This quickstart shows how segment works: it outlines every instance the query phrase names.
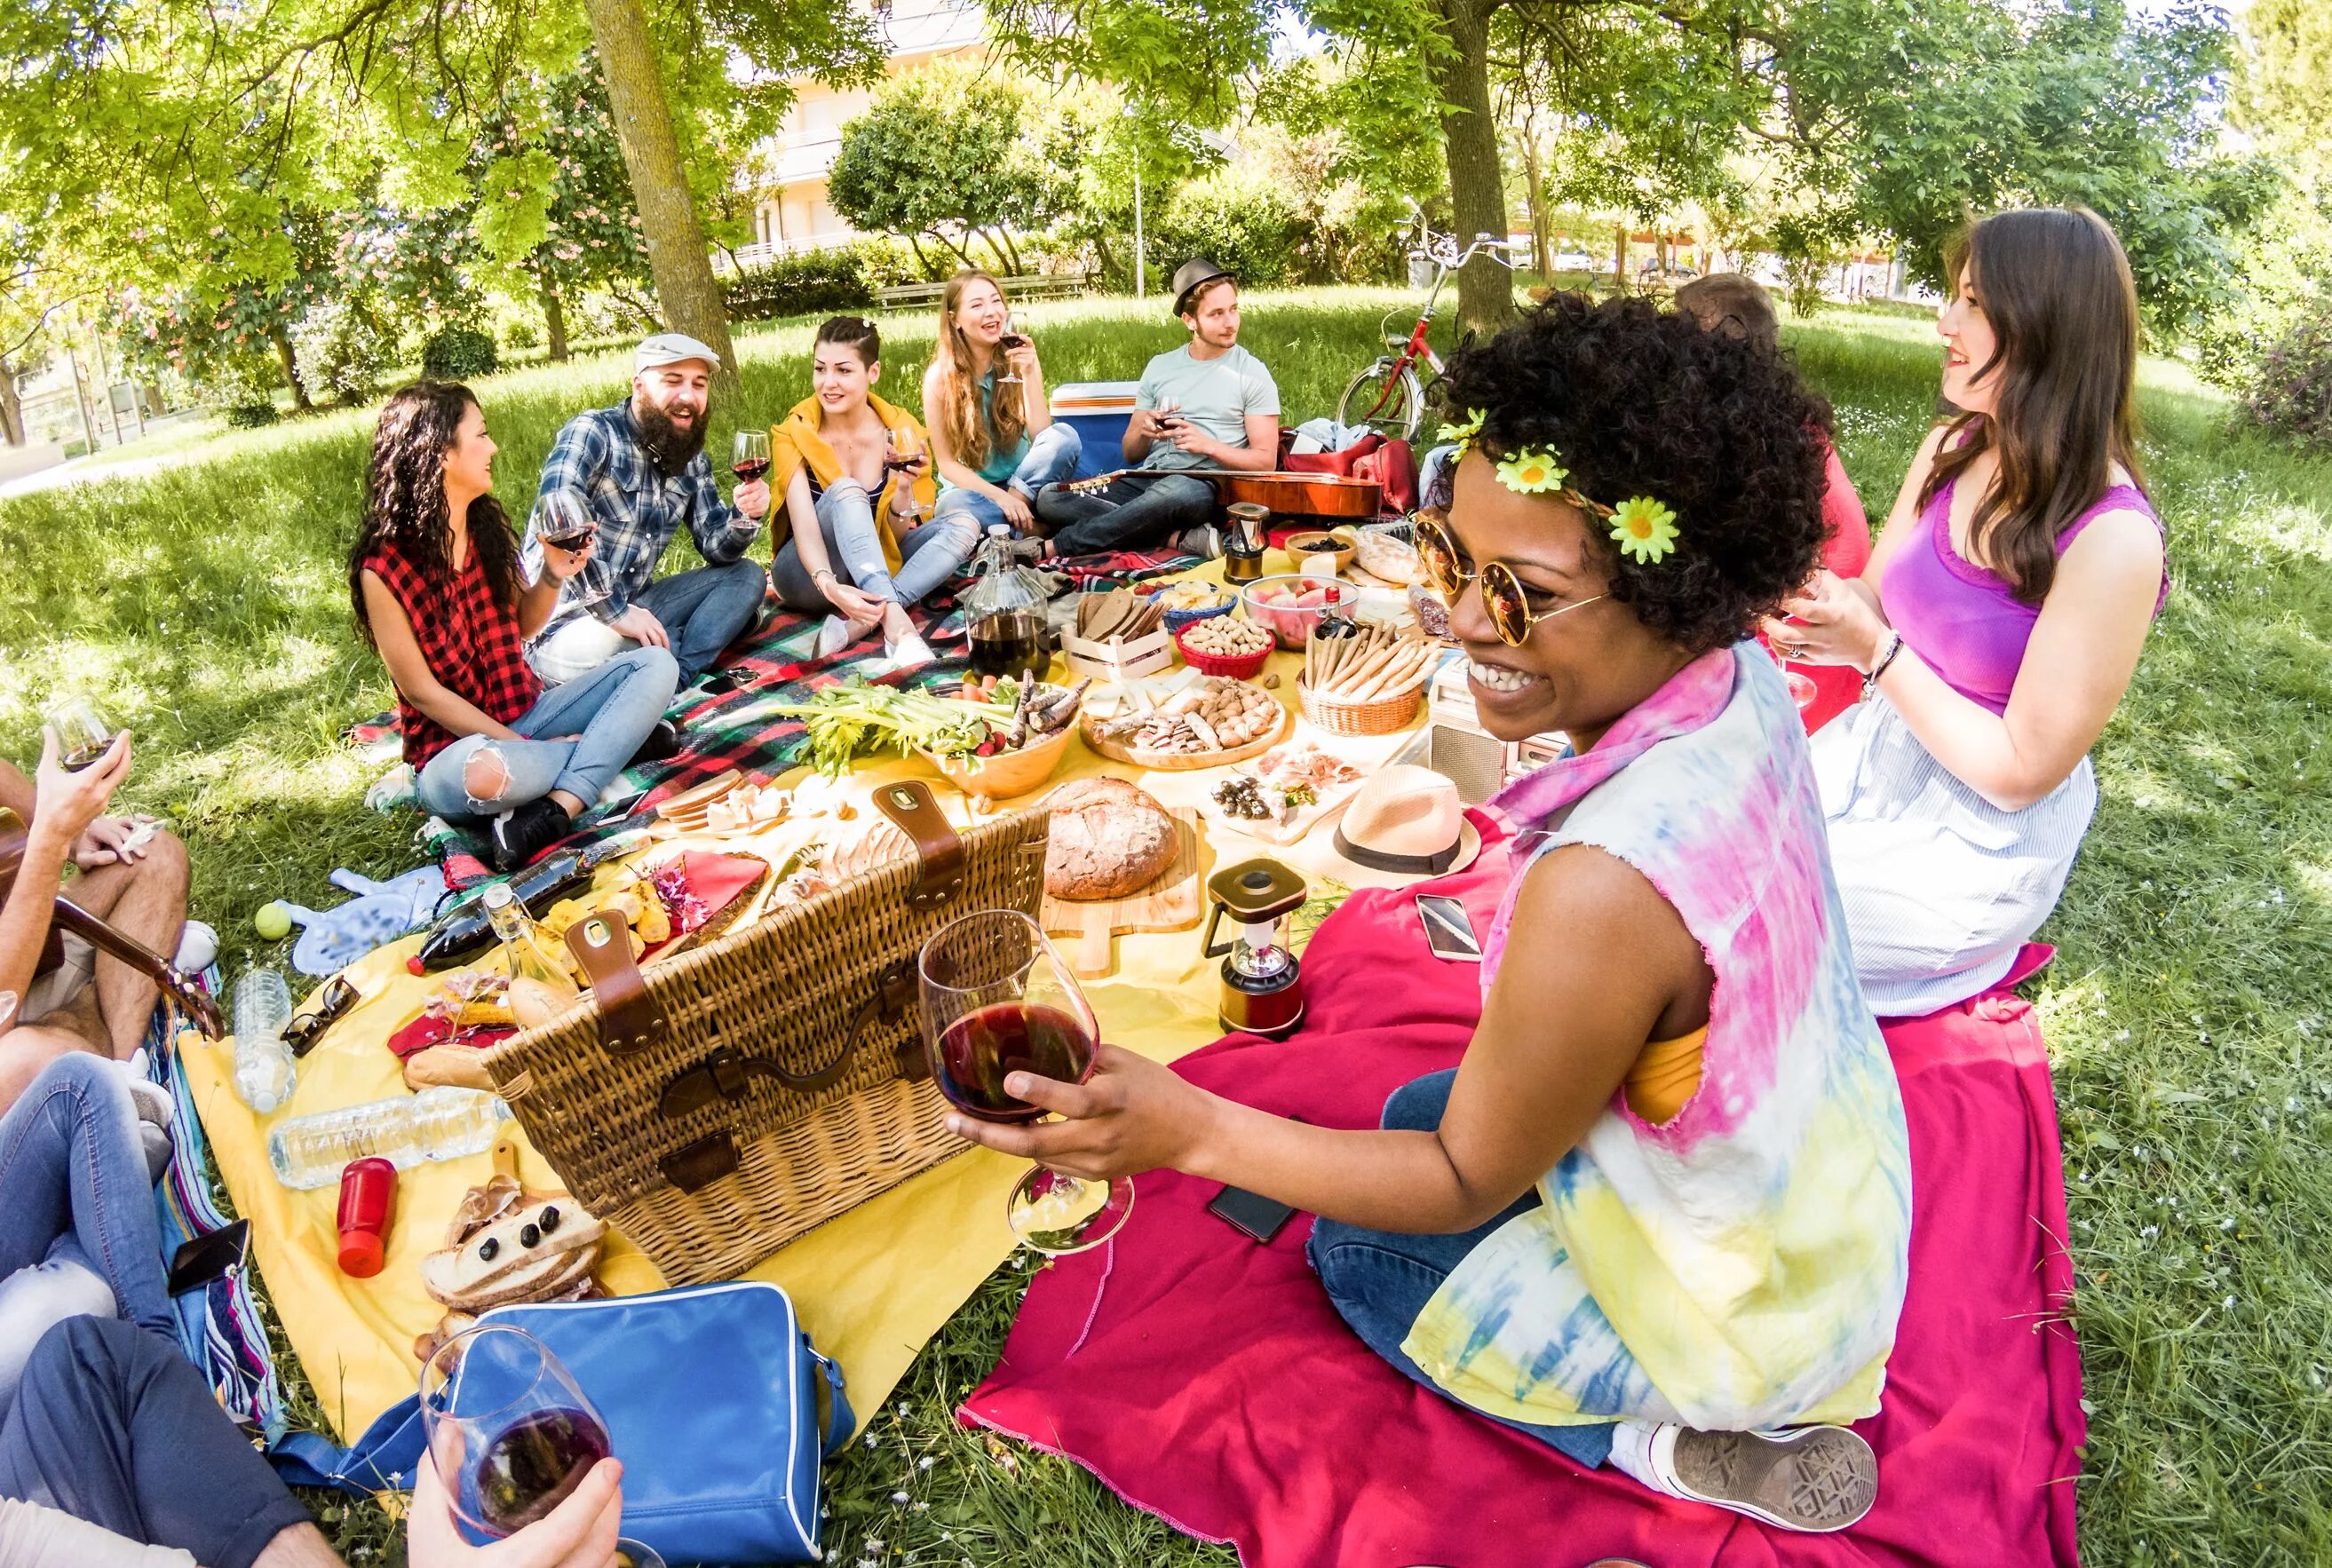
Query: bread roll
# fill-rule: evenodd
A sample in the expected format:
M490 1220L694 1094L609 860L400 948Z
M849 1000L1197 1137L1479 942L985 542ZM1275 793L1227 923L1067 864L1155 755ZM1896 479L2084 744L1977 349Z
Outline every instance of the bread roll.
M1051 798L1050 841L1045 873L1045 890L1055 897L1073 901L1100 901L1129 895L1152 883L1172 865L1180 846L1177 823L1152 797L1128 782L1112 776L1075 780L1060 788Z

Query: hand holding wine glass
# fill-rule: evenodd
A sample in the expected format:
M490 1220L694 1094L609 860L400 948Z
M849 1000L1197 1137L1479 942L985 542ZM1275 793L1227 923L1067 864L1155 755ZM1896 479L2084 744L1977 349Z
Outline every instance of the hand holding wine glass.
M1033 362L1033 343L1028 336L1016 330L1011 318L1008 313L1003 332L999 339L998 348L1005 359L1004 370L996 376L996 386L1020 385L1024 380L1023 369L1024 362Z
M417 1471L406 1540L409 1568L605 1568L616 1560L621 1517L621 1462L610 1458L594 1465L580 1485L546 1517L504 1539L484 1546L471 1545L459 1533L444 1475L459 1473L462 1453L458 1430L447 1429L444 1439Z
M950 1119L961 1134L986 1142L965 1118L1008 1127L1043 1117L1045 1107L1014 1092L1040 1078L1077 1085L1093 1070L1098 1048L1098 1027L1087 1000L1036 923L1017 909L965 914L928 939L919 963L924 1039L934 1084L960 1114ZM1058 1256L1085 1250L1113 1237L1131 1209L1134 1193L1129 1181L1090 1182L1038 1166L1023 1175L1007 1202L1007 1219L1016 1235L1035 1251Z
M765 481L771 464L770 433L762 427L738 430L734 435L731 469L739 483L731 501L740 512L758 521L769 511L769 498Z
M562 583L578 575L589 560L596 542L597 523L583 498L571 491L554 490L538 500L534 532L543 550L544 568L550 577Z
M127 779L131 760L130 738L126 731L110 737L94 758L75 769L67 760L73 753L53 722L44 727L43 752L34 776L33 837L52 841L60 853L68 853L104 811L114 791Z

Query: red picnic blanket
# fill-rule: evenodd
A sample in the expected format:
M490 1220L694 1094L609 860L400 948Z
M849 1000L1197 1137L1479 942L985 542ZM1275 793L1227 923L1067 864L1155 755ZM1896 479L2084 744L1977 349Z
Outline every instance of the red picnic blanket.
M1534 1440L1465 1411L1382 1363L1341 1321L1305 1262L1306 1216L1260 1247L1203 1211L1216 1187L1167 1171L1141 1176L1128 1225L1110 1245L1047 1267L1032 1285L999 1363L959 1416L1076 1459L1123 1497L1195 1536L1235 1543L1247 1568L1504 1568L1584 1564L1608 1553L1666 1568L1834 1564L2075 1568L2074 1487L2084 1429L2077 1342L2065 1318L2072 1286L2056 1117L2042 1043L2028 1004L2002 990L1937 1015L1886 1026L1909 1118L1915 1200L1911 1282L1881 1414L1859 1426L1879 1456L1879 1501L1864 1522L1840 1535L1791 1535L1727 1512L1660 1496L1613 1470L1586 1471ZM1320 929L1304 957L1308 1025L1283 1043L1235 1036L1183 1059L1176 1070L1211 1090L1324 1125L1374 1126L1387 1095L1410 1079L1456 1063L1478 1013L1478 970L1429 957L1409 892L1359 892ZM1505 854L1486 850L1477 866L1434 884L1462 898L1484 931L1505 876Z

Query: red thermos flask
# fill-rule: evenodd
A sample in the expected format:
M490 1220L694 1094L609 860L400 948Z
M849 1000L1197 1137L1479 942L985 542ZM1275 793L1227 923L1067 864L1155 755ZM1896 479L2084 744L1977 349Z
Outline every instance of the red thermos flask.
M350 1162L344 1170L339 1189L337 1224L339 1238L338 1263L341 1272L353 1277L369 1277L380 1272L384 1264L386 1238L393 1222L397 1176L396 1166L386 1158L369 1157Z

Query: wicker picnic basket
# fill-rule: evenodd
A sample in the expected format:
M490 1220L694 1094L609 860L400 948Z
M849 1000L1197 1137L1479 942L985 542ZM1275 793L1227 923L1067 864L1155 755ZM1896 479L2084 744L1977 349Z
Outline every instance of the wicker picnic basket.
M640 1248L674 1286L735 1277L790 1239L965 1148L942 1127L943 1102L926 1076L915 964L925 938L953 917L980 909L1038 910L1049 814L1042 806L999 816L959 834L940 811L926 784L913 781L881 786L874 801L914 846L824 894L643 970L633 962L620 921L578 920L568 940L593 978L592 1002L488 1050L485 1067L532 1143L578 1200Z

